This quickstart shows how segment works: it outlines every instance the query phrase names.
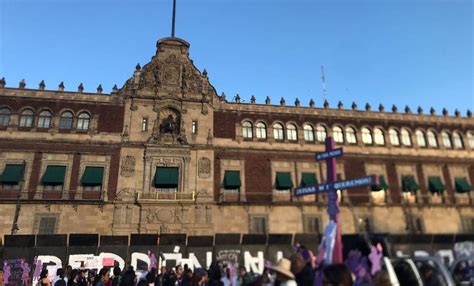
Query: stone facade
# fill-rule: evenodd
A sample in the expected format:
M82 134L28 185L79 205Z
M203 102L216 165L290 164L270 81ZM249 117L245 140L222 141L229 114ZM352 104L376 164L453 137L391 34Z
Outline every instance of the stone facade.
M339 180L369 175L383 176L389 188L373 193L369 187L339 191L343 234L365 231L381 233L457 233L474 231L474 194L456 192L455 180L463 177L471 186L474 182L474 120L470 117L455 116L391 112L323 107L279 105L249 103L229 102L223 94L219 96L207 77L207 72L197 70L189 56L189 43L176 38L158 40L156 54L144 68L138 66L129 80L110 94L63 91L63 87L53 90L6 87L3 79L0 85L0 173L8 164L24 165L23 178L16 187L4 184L0 188L0 235L10 234L16 216L17 234L56 233L92 233L121 235L132 233L186 233L192 235L223 233L320 233L328 220L325 195L294 197L291 189L301 184L303 173L313 173L318 182L325 182L327 166L314 160L314 153L324 150L324 137L331 134L344 150L345 156L336 160ZM49 165L66 167L62 187L48 189L41 180ZM156 187L155 174L161 168L177 170L177 185L170 188ZM89 189L82 181L87 166L103 169L102 184L96 188ZM276 184L276 172L289 173L294 187L289 190L279 190ZM420 187L415 193L403 193L402 176L412 175ZM226 171L237 171L240 177L240 188L229 190L225 184ZM431 194L428 181L432 177L438 177L445 186L444 192ZM65 117L66 112L73 114L71 121ZM28 120L28 109L34 114Z

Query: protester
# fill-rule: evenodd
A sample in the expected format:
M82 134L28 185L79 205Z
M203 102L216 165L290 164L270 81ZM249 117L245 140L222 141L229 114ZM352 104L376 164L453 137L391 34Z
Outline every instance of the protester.
M57 286L56 283L61 280L64 281L64 277L65 273L63 268L58 268L56 272L56 276L53 280L52 282L52 286Z
M383 270L379 270L381 271L376 272L374 276L373 282L374 286L390 286L392 285L387 271Z
M323 275L322 286L331 286L335 285L340 286L353 286L353 280L352 275L348 267L344 264L334 264L326 266L323 270Z
M185 267L185 269L183 273L183 277L181 282L181 286L190 286L192 281L193 273L191 269Z
M208 274L205 270L201 268L196 268L193 274L191 286L200 286L207 285L208 279Z
M4 286L4 277L3 270L0 270L0 286Z
M95 284L92 285L96 286L107 286L108 283L110 279L110 270L111 269L103 267L99 272L95 280Z
M183 267L182 265L178 265L175 267L176 279L175 285L177 286L181 285L181 283L183 272Z
M39 280L38 282L38 286L52 286L50 281L48 277L48 271L47 269L43 269L40 274Z
M277 276L276 279L280 286L295 286L297 285L294 274L291 271L291 261L285 258L281 258L277 263L276 266L272 266L268 269L275 271Z
M120 285L121 277L121 270L119 266L115 266L113 269L113 273L112 286L118 286Z
M157 269L153 267L152 267L148 273L146 274L145 279L149 285L147 286L154 286L157 276Z
M127 269L124 273L121 279L119 286L134 286L136 282L136 276L135 272L132 267L131 269Z
M75 269L73 269L69 274L67 285L68 286L80 286L80 274L79 270Z
M443 278L433 266L428 263L424 263L420 268L420 274L423 280L425 286L443 286L447 285Z
M251 274L247 272L246 268L244 266L240 266L239 268L238 279L238 285L242 286L246 286L251 285L253 279L252 278Z

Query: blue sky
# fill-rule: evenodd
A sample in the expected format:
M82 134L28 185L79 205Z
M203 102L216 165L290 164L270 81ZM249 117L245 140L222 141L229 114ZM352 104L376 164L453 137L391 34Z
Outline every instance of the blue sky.
M219 94L224 91L229 99L237 93L248 101L253 94L261 104L268 95L275 104L283 96L290 105L298 97L305 106L312 97L318 106L322 106L323 98L320 67L324 64L327 87L327 98L331 107L335 107L340 99L348 109L354 100L362 109L368 101L375 110L380 102L388 109L395 103L401 111L408 104L414 111L420 104L426 113L432 105L439 113L444 106L453 114L455 107L464 112L474 108L473 5L470 0L345 0L234 0L177 0L177 17L176 36L191 42L190 56L199 69L207 69L211 81ZM76 90L81 81L87 91L94 91L100 82L108 93L114 84L121 86L132 74L136 63L146 64L154 54L156 41L170 35L172 0L133 0L128 1L108 0L0 0L0 77L6 77L7 86L16 86L23 77L30 88L36 88L41 80L45 80L48 89L55 89L62 80L68 90Z

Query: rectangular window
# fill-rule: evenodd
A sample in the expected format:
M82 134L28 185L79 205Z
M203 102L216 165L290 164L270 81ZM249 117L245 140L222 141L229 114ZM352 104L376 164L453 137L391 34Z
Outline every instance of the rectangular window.
M63 189L64 181L65 177L66 167L64 166L55 166L49 165L46 169L45 174L44 172L41 182L42 180L42 185L44 186L44 190L48 190L59 191Z
M175 167L156 167L156 170L154 178L154 187L158 189L159 191L176 192L178 188L179 174L179 168Z
M318 216L305 216L303 221L304 223L303 227L304 231L304 233L312 233L319 234L320 232L320 225L321 227L320 221L320 217Z
M56 226L56 217L41 217L39 223L38 235L39 234L55 234Z
M102 167L86 166L86 167L82 176L81 181L82 186L84 191L101 191L102 186L103 182L103 176L104 168Z
M147 117L143 117L142 120L142 132L148 131L148 119Z
M473 233L474 231L474 217L463 217L462 219L464 231L466 233Z
M192 121L192 134L197 134L198 130L198 122L196 121Z
M250 219L250 233L253 234L266 234L267 232L267 217L265 216L251 216Z
M229 192L239 192L241 185L240 175L240 171L225 171L223 185L225 190Z
M420 234L424 232L424 226L422 217L413 217L413 223L414 231L415 233Z

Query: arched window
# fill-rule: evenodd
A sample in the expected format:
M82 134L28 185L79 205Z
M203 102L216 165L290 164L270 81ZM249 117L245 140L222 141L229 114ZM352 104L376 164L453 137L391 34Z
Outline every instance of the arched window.
M427 133L428 145L431 147L438 147L438 143L437 141L436 134L432 131L428 131Z
M390 140L391 145L395 146L399 146L400 145L399 134L397 130L392 128L392 129L389 130L389 134Z
M365 144L372 144L373 142L371 131L367 128L365 127L361 129L362 135L362 142Z
M87 130L89 129L90 121L90 116L88 113L84 112L80 114L79 113L77 124L77 129L80 130Z
M276 140L284 140L283 126L279 123L275 123L273 126L273 132L275 141Z
M467 136L469 143L469 145L471 149L474 149L474 133L470 131L467 132Z
M461 135L457 132L453 132L453 140L454 148L458 149L462 149L463 148L463 144Z
M333 137L335 141L335 142L339 143L343 143L344 141L343 131L341 127L337 126L334 126L333 129Z
M44 111L41 111L38 118L38 122L37 127L40 128L50 128L51 124L51 120L52 116L51 112L47 110L42 110Z
M242 132L243 138L248 138L246 139L253 138L253 127L251 123L247 121L245 121L242 125Z
M426 147L426 140L424 132L420 130L416 130L415 134L417 139L417 142L418 146L422 147Z
M345 129L346 135L346 141L351 144L356 144L357 142L356 136L356 132L354 128L350 127L348 127Z
M304 132L304 140L309 142L313 142L314 140L314 131L312 126L308 124L306 124L303 126Z
M5 127L9 126L10 122L10 120L11 112L9 108L8 108L5 107L0 109L0 126Z
M296 141L297 139L297 130L295 125L293 124L288 124L287 127L287 136L288 140L292 141Z
M316 128L316 137L317 141L322 142L324 142L327 136L326 128L324 126L320 125L319 124Z
M267 135L266 130L266 125L262 122L258 122L256 125L256 137L259 139L266 139Z
M445 131L444 130L441 134L443 144L445 148L449 149L453 148L452 147L451 137L449 133Z
M403 145L406 146L411 146L412 144L411 140L411 136L408 130L406 129L402 129L401 134L401 140Z
M62 113L60 118L59 127L61 129L70 129L72 128L73 118L73 113L69 111L66 111Z
M20 115L20 121L19 126L22 127L32 127L33 123L34 116L34 112L30 109L26 109L22 111Z
M385 143L384 135L383 131L379 128L374 128L374 141L376 145L384 145Z

